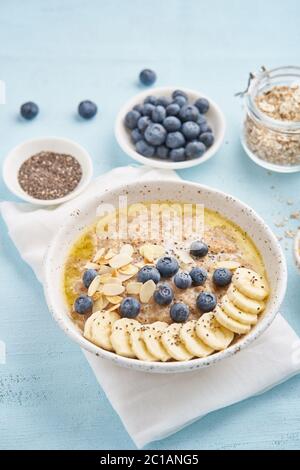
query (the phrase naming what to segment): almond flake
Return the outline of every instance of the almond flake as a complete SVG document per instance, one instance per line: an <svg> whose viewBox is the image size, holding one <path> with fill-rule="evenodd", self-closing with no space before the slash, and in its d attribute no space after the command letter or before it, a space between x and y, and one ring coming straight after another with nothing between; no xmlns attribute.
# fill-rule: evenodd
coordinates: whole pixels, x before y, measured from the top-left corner
<svg viewBox="0 0 300 470"><path fill-rule="evenodd" d="M123 293L125 289L125 288L122 284L118 283L107 283L109 284L104 284L102 291L104 295L109 296L115 296Z"/></svg>
<svg viewBox="0 0 300 470"><path fill-rule="evenodd" d="M153 280L147 280L142 286L139 293L140 299L142 303L146 303L149 301L153 294L156 288L156 285Z"/></svg>
<svg viewBox="0 0 300 470"><path fill-rule="evenodd" d="M117 310L120 306L120 304L115 304L117 305L113 305L109 308L105 310L108 312L109 312Z"/></svg>
<svg viewBox="0 0 300 470"><path fill-rule="evenodd" d="M230 270L234 270L238 268L240 265L240 263L236 261L232 260L229 260L225 261L220 261L214 265L218 268L226 268Z"/></svg>
<svg viewBox="0 0 300 470"><path fill-rule="evenodd" d="M119 273L127 275L134 275L138 272L139 268L131 264L128 264L128 265L119 269Z"/></svg>
<svg viewBox="0 0 300 470"><path fill-rule="evenodd" d="M110 249L109 249L104 258L106 259L104 260L108 260L112 258L116 255L116 252L114 250Z"/></svg>
<svg viewBox="0 0 300 470"><path fill-rule="evenodd" d="M98 270L100 268L99 264L92 262L87 262L84 267L86 269L96 269Z"/></svg>
<svg viewBox="0 0 300 470"><path fill-rule="evenodd" d="M101 293L100 296L97 300L94 301L93 308L93 312L98 311L102 311L108 304L109 303L107 299Z"/></svg>
<svg viewBox="0 0 300 470"><path fill-rule="evenodd" d="M188 265L194 263L194 261L187 251L183 250L178 250L176 254L177 254L181 262Z"/></svg>
<svg viewBox="0 0 300 470"><path fill-rule="evenodd" d="M165 250L162 246L158 245L150 244L146 244L141 247L140 252L144 257L147 261L152 262L165 254Z"/></svg>
<svg viewBox="0 0 300 470"><path fill-rule="evenodd" d="M130 244L126 244L121 247L120 254L126 254L130 256L132 256L134 252L134 248Z"/></svg>
<svg viewBox="0 0 300 470"><path fill-rule="evenodd" d="M118 269L122 267L127 265L127 264L131 263L132 259L132 257L126 254L117 254L110 259L109 264L112 268Z"/></svg>
<svg viewBox="0 0 300 470"><path fill-rule="evenodd" d="M141 282L137 282L131 281L133 282L129 282L126 286L126 290L128 294L133 294L138 295L140 291L143 284Z"/></svg>
<svg viewBox="0 0 300 470"><path fill-rule="evenodd" d="M106 296L107 300L111 303L115 305L116 304L120 304L122 300L122 297L117 295L115 296Z"/></svg>
<svg viewBox="0 0 300 470"><path fill-rule="evenodd" d="M111 273L105 273L101 275L100 276L100 283L104 284L109 282L112 278L112 277Z"/></svg>
<svg viewBox="0 0 300 470"><path fill-rule="evenodd" d="M134 274L126 275L121 273L119 275L118 273L117 279L120 280L118 281L122 283L128 280L134 276Z"/></svg>
<svg viewBox="0 0 300 470"><path fill-rule="evenodd" d="M98 288L100 284L100 277L99 275L95 277L91 283L88 289L88 293L87 291L88 296L93 296L98 289Z"/></svg>
<svg viewBox="0 0 300 470"><path fill-rule="evenodd" d="M99 274L103 274L110 273L112 270L110 266L103 265L99 267Z"/></svg>
<svg viewBox="0 0 300 470"><path fill-rule="evenodd" d="M95 262L102 258L105 252L105 248L103 247L98 250L97 251L94 256L93 259L94 263Z"/></svg>

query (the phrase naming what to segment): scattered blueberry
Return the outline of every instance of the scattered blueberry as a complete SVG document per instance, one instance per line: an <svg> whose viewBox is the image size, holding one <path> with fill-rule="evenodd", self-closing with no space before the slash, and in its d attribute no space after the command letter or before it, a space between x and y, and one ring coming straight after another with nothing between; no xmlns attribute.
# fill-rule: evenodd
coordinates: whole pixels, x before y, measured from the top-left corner
<svg viewBox="0 0 300 470"><path fill-rule="evenodd" d="M170 152L169 157L170 155L170 160L174 161L172 162L177 162L184 161L186 156L185 155L185 148L183 147L179 147L181 148L172 149Z"/></svg>
<svg viewBox="0 0 300 470"><path fill-rule="evenodd" d="M168 105L166 109L166 112L168 116L175 116L179 115L180 110L180 106L176 103L172 103Z"/></svg>
<svg viewBox="0 0 300 470"><path fill-rule="evenodd" d="M147 103L143 105L143 106L142 114L145 116L152 117L152 113L155 108L155 105L151 104L152 103Z"/></svg>
<svg viewBox="0 0 300 470"><path fill-rule="evenodd" d="M144 103L145 104L149 103L155 106L157 105L157 97L153 96L154 95L150 95L145 98Z"/></svg>
<svg viewBox="0 0 300 470"><path fill-rule="evenodd" d="M200 132L200 125L193 121L187 121L183 123L182 128L182 132L186 138L187 140L191 140L195 139L199 136Z"/></svg>
<svg viewBox="0 0 300 470"><path fill-rule="evenodd" d="M177 272L173 279L174 281L175 286L180 289L186 289L192 286L192 279L189 273L182 271L181 272Z"/></svg>
<svg viewBox="0 0 300 470"><path fill-rule="evenodd" d="M141 132L144 132L148 126L151 122L150 118L148 116L144 116L139 119L137 124L138 128Z"/></svg>
<svg viewBox="0 0 300 470"><path fill-rule="evenodd" d="M204 284L207 278L207 272L204 268L198 267L194 267L189 273L192 279L192 282L194 286L200 286Z"/></svg>
<svg viewBox="0 0 300 470"><path fill-rule="evenodd" d="M212 146L214 142L214 137L212 133L210 132L205 132L200 135L199 140L208 148Z"/></svg>
<svg viewBox="0 0 300 470"><path fill-rule="evenodd" d="M174 103L177 103L180 107L180 108L185 105L187 104L187 100L184 96L180 95L177 95L174 100Z"/></svg>
<svg viewBox="0 0 300 470"><path fill-rule="evenodd" d="M138 141L143 139L143 136L141 132L138 128L136 128L131 131L131 139L133 143L139 142Z"/></svg>
<svg viewBox="0 0 300 470"><path fill-rule="evenodd" d="M144 156L149 158L154 156L155 150L155 149L153 146L148 144L145 140L139 140L136 144L136 148L137 152Z"/></svg>
<svg viewBox="0 0 300 470"><path fill-rule="evenodd" d="M170 316L173 321L177 323L181 323L186 322L189 316L189 306L181 302L177 302L172 305L170 309Z"/></svg>
<svg viewBox="0 0 300 470"><path fill-rule="evenodd" d="M139 283L140 282L144 283L149 280L153 280L156 284L160 281L160 273L158 269L153 266L148 265L144 265L139 271L137 275L137 279Z"/></svg>
<svg viewBox="0 0 300 470"><path fill-rule="evenodd" d="M153 295L153 297L156 303L160 305L167 305L171 303L173 299L174 295L172 288L167 284L165 283L161 283L163 284L158 285Z"/></svg>
<svg viewBox="0 0 300 470"><path fill-rule="evenodd" d="M212 311L216 307L217 301L216 297L213 293L207 292L201 292L198 296L196 300L196 304L199 310L204 313Z"/></svg>
<svg viewBox="0 0 300 470"><path fill-rule="evenodd" d="M201 114L199 114L199 115L196 122L201 126L201 125L206 124L207 124L207 121L205 116Z"/></svg>
<svg viewBox="0 0 300 470"><path fill-rule="evenodd" d="M122 300L122 301L120 305L120 312L122 317L129 318L134 318L139 314L141 306L140 305L139 301L133 297L127 297Z"/></svg>
<svg viewBox="0 0 300 470"><path fill-rule="evenodd" d="M156 266L162 277L166 278L171 277L176 274L179 268L179 265L177 261L174 257L168 256L164 256L157 261Z"/></svg>
<svg viewBox="0 0 300 470"><path fill-rule="evenodd" d="M223 287L229 285L231 281L232 277L232 273L229 269L225 268L219 268L215 270L212 277L214 284L220 287Z"/></svg>
<svg viewBox="0 0 300 470"><path fill-rule="evenodd" d="M169 98L165 97L161 97L157 99L157 105L160 105L166 108L170 103L171 105L171 100Z"/></svg>
<svg viewBox="0 0 300 470"><path fill-rule="evenodd" d="M81 117L85 119L90 119L94 117L96 115L97 111L97 105L93 102L89 100L81 101L78 107L78 112Z"/></svg>
<svg viewBox="0 0 300 470"><path fill-rule="evenodd" d="M134 110L140 113L141 114L143 114L143 108L144 108L143 104L138 104L134 106L133 109Z"/></svg>
<svg viewBox="0 0 300 470"><path fill-rule="evenodd" d="M188 96L187 95L184 91L180 90L175 90L172 94L172 98L174 99L179 96L183 96L186 100L186 101L188 100Z"/></svg>
<svg viewBox="0 0 300 470"><path fill-rule="evenodd" d="M159 158L163 159L167 159L169 155L169 150L165 145L161 145L156 148L156 156Z"/></svg>
<svg viewBox="0 0 300 470"><path fill-rule="evenodd" d="M36 117L39 111L39 107L33 102L25 102L20 108L20 113L24 119L29 120L31 120Z"/></svg>
<svg viewBox="0 0 300 470"><path fill-rule="evenodd" d="M200 98L196 100L195 105L198 109L201 114L205 114L208 111L209 107L209 101L205 98Z"/></svg>
<svg viewBox="0 0 300 470"><path fill-rule="evenodd" d="M203 134L201 133L205 133L209 132L212 133L212 129L211 128L207 123L204 123L200 125L200 133Z"/></svg>
<svg viewBox="0 0 300 470"><path fill-rule="evenodd" d="M169 116L165 118L163 122L163 125L168 132L173 132L179 130L181 127L181 122L177 117L173 116Z"/></svg>
<svg viewBox="0 0 300 470"><path fill-rule="evenodd" d="M153 70L149 69L145 69L141 71L139 75L140 82L144 85L149 86L153 84L156 80L156 74Z"/></svg>
<svg viewBox="0 0 300 470"><path fill-rule="evenodd" d="M80 295L80 296L76 298L74 305L74 309L78 314L82 314L90 313L92 309L93 305L93 301L92 298L86 295Z"/></svg>
<svg viewBox="0 0 300 470"><path fill-rule="evenodd" d="M125 117L125 124L127 128L132 130L133 129L137 127L137 125L138 121L141 116L141 115L138 111L134 110L132 110L127 113Z"/></svg>
<svg viewBox="0 0 300 470"><path fill-rule="evenodd" d="M199 157L203 155L206 149L205 145L201 142L193 141L194 142L189 142L186 147L186 156L189 158L195 158Z"/></svg>
<svg viewBox="0 0 300 470"><path fill-rule="evenodd" d="M166 146L172 149L182 147L185 145L185 139L182 133L178 131L174 132L171 132L167 134L166 141Z"/></svg>
<svg viewBox="0 0 300 470"><path fill-rule="evenodd" d="M207 255L208 251L208 246L202 241L195 241L191 243L190 249L190 253L192 256L199 257L203 257Z"/></svg>
<svg viewBox="0 0 300 470"><path fill-rule="evenodd" d="M197 121L199 115L199 111L198 110L195 106L189 104L185 104L180 110L180 111L179 115L182 121Z"/></svg>
<svg viewBox="0 0 300 470"><path fill-rule="evenodd" d="M166 116L166 111L164 107L160 105L159 105L155 107L154 108L152 112L152 121L156 123L162 123L164 120Z"/></svg>
<svg viewBox="0 0 300 470"><path fill-rule="evenodd" d="M152 124L149 124L145 131L145 138L148 143L152 145L157 146L162 144L165 142L167 133L166 132L165 128L160 124L156 123Z"/></svg>
<svg viewBox="0 0 300 470"><path fill-rule="evenodd" d="M83 283L86 288L88 288L93 280L98 274L96 270L92 269L89 269L85 271L82 278Z"/></svg>

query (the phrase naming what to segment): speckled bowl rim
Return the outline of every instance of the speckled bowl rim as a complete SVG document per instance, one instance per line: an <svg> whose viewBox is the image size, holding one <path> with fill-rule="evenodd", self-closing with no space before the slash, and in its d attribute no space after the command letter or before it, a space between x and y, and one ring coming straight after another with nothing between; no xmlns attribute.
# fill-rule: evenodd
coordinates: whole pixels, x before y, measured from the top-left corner
<svg viewBox="0 0 300 470"><path fill-rule="evenodd" d="M102 196L106 199L111 194L118 194L130 192L130 188L135 188L140 184L142 188L150 185L157 186L167 184L175 185L179 191L179 186L187 186L197 188L199 192L206 191L230 200L234 204L242 211L249 213L260 227L266 238L270 240L274 253L274 257L281 266L280 277L277 290L274 294L275 300L273 306L268 311L268 305L265 311L264 316L251 332L235 343L224 350L213 354L205 358L199 358L184 362L149 362L123 357L103 349L86 340L75 324L71 329L66 321L71 319L65 313L61 313L55 306L52 293L51 282L51 260L59 248L58 242L68 224L74 224L74 213L78 213L95 200L95 196L85 200L83 204L78 206L77 211L72 211L68 220L60 228L50 244L44 260L44 291L49 309L53 317L66 334L88 352L92 353L101 358L106 359L120 366L145 372L156 373L173 373L186 372L210 366L237 353L248 346L264 332L271 324L278 312L286 291L287 283L287 270L286 261L279 242L271 230L264 221L251 207L232 196L208 186L191 182L168 179L169 180L147 180L136 183L126 184L99 194L99 200Z"/></svg>

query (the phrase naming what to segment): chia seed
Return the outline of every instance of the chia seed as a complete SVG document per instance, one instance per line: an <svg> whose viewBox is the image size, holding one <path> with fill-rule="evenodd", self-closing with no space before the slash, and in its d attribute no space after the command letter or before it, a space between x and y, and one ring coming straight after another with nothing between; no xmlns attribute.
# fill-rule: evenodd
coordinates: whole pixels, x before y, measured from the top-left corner
<svg viewBox="0 0 300 470"><path fill-rule="evenodd" d="M72 155L57 153L49 151L42 151L32 156L23 162L18 173L18 181L22 189L29 195L36 199L51 200L57 199L65 196L73 191L78 185L82 177L82 169L80 163Z"/></svg>

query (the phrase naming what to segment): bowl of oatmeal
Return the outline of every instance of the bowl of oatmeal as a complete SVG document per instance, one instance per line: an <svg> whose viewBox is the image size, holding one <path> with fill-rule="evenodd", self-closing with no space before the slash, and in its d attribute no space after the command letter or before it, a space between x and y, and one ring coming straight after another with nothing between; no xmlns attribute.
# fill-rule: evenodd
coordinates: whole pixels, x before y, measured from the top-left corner
<svg viewBox="0 0 300 470"><path fill-rule="evenodd" d="M45 262L45 292L50 311L62 329L84 349L124 367L159 373L182 372L208 366L237 352L251 343L269 326L277 313L285 293L287 277L285 260L277 239L259 216L249 207L233 197L211 188L193 183L173 181L148 181L123 186L87 200L67 218L51 244Z"/></svg>

